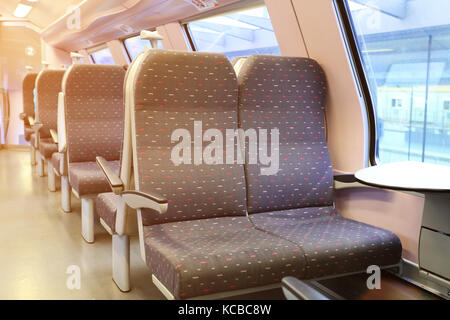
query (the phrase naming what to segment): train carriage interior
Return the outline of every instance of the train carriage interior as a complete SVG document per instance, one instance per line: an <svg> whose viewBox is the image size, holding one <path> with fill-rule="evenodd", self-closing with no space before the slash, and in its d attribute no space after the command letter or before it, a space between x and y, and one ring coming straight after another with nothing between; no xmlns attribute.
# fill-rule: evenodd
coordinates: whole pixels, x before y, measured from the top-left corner
<svg viewBox="0 0 450 320"><path fill-rule="evenodd" d="M444 0L77 0L1 0L0 5L0 228L1 237L0 300L242 300L449 300L450 287L450 1Z"/></svg>

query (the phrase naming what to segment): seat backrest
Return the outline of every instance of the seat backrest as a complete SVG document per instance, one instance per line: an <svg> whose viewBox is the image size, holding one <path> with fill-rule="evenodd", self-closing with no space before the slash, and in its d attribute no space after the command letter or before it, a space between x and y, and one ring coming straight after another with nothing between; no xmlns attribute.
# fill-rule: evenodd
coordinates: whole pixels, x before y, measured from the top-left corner
<svg viewBox="0 0 450 320"><path fill-rule="evenodd" d="M203 163L195 165L192 153L202 154L201 146L191 143L190 138L202 141L198 131L206 134L208 129L230 129L237 130L237 106L238 90L236 76L230 63L224 55L213 53L201 53L154 50L148 50L139 66L135 79L131 79L134 86L134 99L132 117L132 130L135 186L138 191L158 193L169 200L168 213L161 215L142 210L142 223L148 225L177 221L227 216L241 216L246 214L245 181L243 165L231 164L216 164L210 165ZM171 154L176 144L185 141L189 153L187 159L192 160L191 164L174 164ZM176 137L172 142L172 135L184 129L190 136L185 138ZM197 132L194 132L194 121L201 121L202 128L197 127Z"/></svg>
<svg viewBox="0 0 450 320"><path fill-rule="evenodd" d="M25 77L23 81L22 89L23 101L23 111L27 116L24 120L24 122L25 126L29 126L28 116L34 118L35 116L34 95L34 91L36 83L37 73L28 73Z"/></svg>
<svg viewBox="0 0 450 320"><path fill-rule="evenodd" d="M245 61L239 74L239 115L240 127L245 130L252 128L267 129L269 138L272 129L279 128L279 171L273 175L261 175L261 164L246 164L248 208L249 213L263 212L305 207L326 206L333 204L333 178L331 162L327 146L324 113L327 91L325 74L317 62L307 58L284 57L253 55Z"/></svg>
<svg viewBox="0 0 450 320"><path fill-rule="evenodd" d="M96 156L100 156L110 161L119 160L123 137L124 106L123 87L125 72L121 66L109 65L89 65L75 64L69 68L63 82L64 104L66 135L68 159L69 164L75 162L95 162Z"/></svg>
<svg viewBox="0 0 450 320"><path fill-rule="evenodd" d="M43 70L38 74L36 81L36 120L42 123L43 126L39 132L41 138L49 138L51 129L57 130L57 118L58 96L62 86L62 81L65 71L66 70Z"/></svg>

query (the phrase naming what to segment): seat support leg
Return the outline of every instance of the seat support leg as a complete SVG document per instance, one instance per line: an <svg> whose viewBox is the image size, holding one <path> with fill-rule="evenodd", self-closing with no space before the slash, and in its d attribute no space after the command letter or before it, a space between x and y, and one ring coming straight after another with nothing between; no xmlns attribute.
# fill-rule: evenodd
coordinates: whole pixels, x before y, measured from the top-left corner
<svg viewBox="0 0 450 320"><path fill-rule="evenodd" d="M39 177L44 177L44 161L39 151L36 152L37 168L37 172Z"/></svg>
<svg viewBox="0 0 450 320"><path fill-rule="evenodd" d="M112 237L112 258L113 276L113 280L118 287L122 292L127 292L131 290L130 281L130 243L128 235L124 235L120 236L115 233Z"/></svg>
<svg viewBox="0 0 450 320"><path fill-rule="evenodd" d="M94 198L81 198L82 212L82 235L85 241L89 243L93 243L94 241Z"/></svg>
<svg viewBox="0 0 450 320"><path fill-rule="evenodd" d="M36 151L34 147L32 146L30 146L30 161L32 166L36 165Z"/></svg>
<svg viewBox="0 0 450 320"><path fill-rule="evenodd" d="M51 192L55 192L56 190L56 175L53 168L54 168L52 163L53 162L49 161L47 163L48 186L48 190Z"/></svg>
<svg viewBox="0 0 450 320"><path fill-rule="evenodd" d="M71 189L68 176L61 176L61 197L62 207L63 211L67 213L71 212Z"/></svg>

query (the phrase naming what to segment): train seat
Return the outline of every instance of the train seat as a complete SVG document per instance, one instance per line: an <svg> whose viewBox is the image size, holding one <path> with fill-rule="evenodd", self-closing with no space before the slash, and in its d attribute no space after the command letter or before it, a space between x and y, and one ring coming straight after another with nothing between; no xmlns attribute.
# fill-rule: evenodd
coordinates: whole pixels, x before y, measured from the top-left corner
<svg viewBox="0 0 450 320"><path fill-rule="evenodd" d="M38 150L37 155L37 170L40 177L44 176L44 165L47 161L48 167L48 187L49 191L55 191L55 178L51 161L52 154L57 151L57 147L52 138L52 131L57 131L57 114L58 94L61 90L62 82L65 70L53 70L45 69L39 73L36 82L36 120L35 124L37 131L34 140L36 150Z"/></svg>
<svg viewBox="0 0 450 320"><path fill-rule="evenodd" d="M241 128L245 130L257 127L271 131L274 127L279 129L279 158L278 173L271 175L261 175L263 165L246 163L248 207L249 218L257 228L279 236L300 246L307 260L307 269L306 278L318 278L331 275L364 271L369 265L390 266L398 264L401 259L402 246L398 237L391 232L355 221L343 218L333 207L333 173L326 138L324 107L327 91L325 74L316 61L305 58L279 57L255 55L248 58L243 64L239 76L239 115Z"/></svg>
<svg viewBox="0 0 450 320"><path fill-rule="evenodd" d="M64 80L60 103L63 107L65 132L59 146L60 153L67 152L67 172L69 182L73 192L82 201L82 235L85 240L90 243L94 242L94 221L95 199L98 194L110 191L108 183L95 161L97 155L109 160L113 171L117 173L119 169L120 152L123 138L124 104L123 99L123 85L125 73L122 67L111 65L88 65L74 64L68 70Z"/></svg>
<svg viewBox="0 0 450 320"><path fill-rule="evenodd" d="M171 159L171 132L182 127L192 127L194 119L203 122L204 127L237 129L237 105L238 91L236 75L231 65L224 55L212 53L193 53L155 50L145 52L135 76L127 79L127 87L131 86L133 99L128 100L131 91L127 91L126 107L131 109L131 126L133 142L133 166L136 191L122 191L121 179L110 172L104 171L111 185L130 207L138 210L139 231L142 257L153 273L153 281L168 298L183 299L214 294L222 294L241 289L260 289L279 284L283 276L302 276L304 272L304 258L297 246L285 240L254 229L246 216L246 192L244 168L242 164L188 165L176 166ZM192 73L196 73L196 81L186 81ZM160 74L169 75L163 81ZM185 68L178 68L181 61ZM97 161L102 165L102 158Z"/></svg>
<svg viewBox="0 0 450 320"><path fill-rule="evenodd" d="M24 136L25 140L29 142L32 134L35 132L31 127L29 120L29 116L34 119L35 115L34 100L34 92L36 79L38 74L36 73L28 73L25 77L23 81L22 87L23 105L23 111L20 116L24 123Z"/></svg>

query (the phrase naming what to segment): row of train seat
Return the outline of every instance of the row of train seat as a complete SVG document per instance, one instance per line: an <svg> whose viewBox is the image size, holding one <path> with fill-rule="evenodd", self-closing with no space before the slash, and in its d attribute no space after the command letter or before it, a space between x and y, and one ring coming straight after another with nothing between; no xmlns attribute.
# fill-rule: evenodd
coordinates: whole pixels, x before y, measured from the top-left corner
<svg viewBox="0 0 450 320"><path fill-rule="evenodd" d="M70 191L82 201L82 236L88 243L94 242L94 205L103 227L112 235L112 278L122 292L131 290L129 236L138 233L142 258L151 270L154 283L168 299L184 299L235 295L241 290L262 290L281 285L282 278L320 279L367 271L369 265L391 268L400 264L402 248L399 238L392 232L342 217L333 206L333 172L327 146L324 113L327 91L326 77L318 63L312 59L255 55L236 62L237 73L226 57L218 53L183 52L147 49L136 58L125 73L122 67L74 64L66 71L43 70L37 78L36 120L33 125L38 162L42 159L48 163L49 176L54 173L61 178L62 206L65 212L70 212ZM279 129L279 147L271 151L280 153L278 173L273 175L260 174L264 169L261 164L249 164L248 141L238 134L231 144L247 160L242 164L234 159L234 164L174 163L171 158L174 143L172 133L179 129L186 129L195 140L194 121L202 121L203 132L211 130L216 135L228 129L235 131L257 129ZM59 90L43 95L40 89L50 82L59 83ZM188 142L186 149L194 151L197 146ZM149 40L155 35L144 33L143 38ZM44 101L51 101L47 110Z"/></svg>

